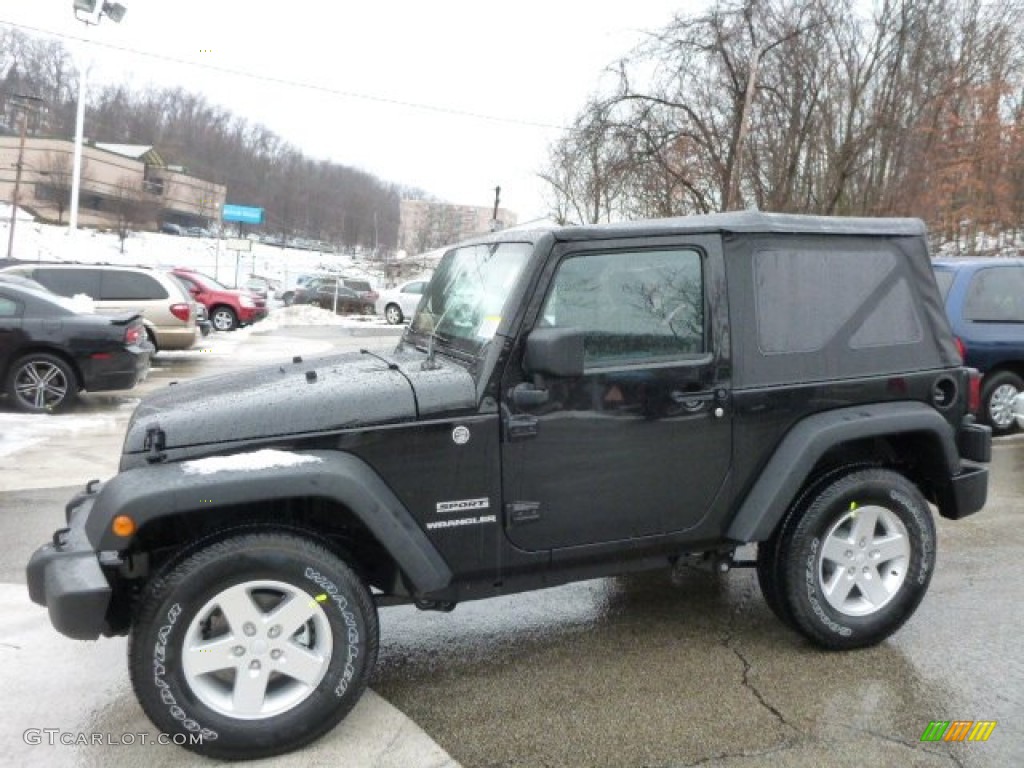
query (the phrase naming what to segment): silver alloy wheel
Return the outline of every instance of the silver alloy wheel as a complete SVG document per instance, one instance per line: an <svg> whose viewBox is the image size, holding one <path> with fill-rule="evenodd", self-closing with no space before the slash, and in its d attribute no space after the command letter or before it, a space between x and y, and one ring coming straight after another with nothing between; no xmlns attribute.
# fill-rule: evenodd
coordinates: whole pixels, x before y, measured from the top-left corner
<svg viewBox="0 0 1024 768"><path fill-rule="evenodd" d="M865 616L877 612L896 595L906 578L911 552L907 528L895 513L884 507L851 505L851 509L826 533L818 560L818 576L823 594L828 602L834 609L847 616Z"/></svg>
<svg viewBox="0 0 1024 768"><path fill-rule="evenodd" d="M1003 384L993 391L989 399L989 415L993 424L1002 429L1010 428L1014 424L1013 403L1019 392L1012 384Z"/></svg>
<svg viewBox="0 0 1024 768"><path fill-rule="evenodd" d="M401 323L403 319L403 315L400 307L394 304L389 304L385 310L385 316L386 320L389 324L396 325Z"/></svg>
<svg viewBox="0 0 1024 768"><path fill-rule="evenodd" d="M15 374L14 387L19 399L29 406L36 409L49 409L58 407L67 397L69 390L69 383L62 369L54 363L44 360L35 360L22 365Z"/></svg>
<svg viewBox="0 0 1024 768"><path fill-rule="evenodd" d="M186 633L181 654L183 672L187 684L202 703L219 713L232 718L251 720L266 718L291 710L314 692L326 673L330 664L333 638L327 614L313 595L289 583L276 581L249 581L230 587L217 594L197 612Z"/></svg>
<svg viewBox="0 0 1024 768"><path fill-rule="evenodd" d="M219 331L229 331L235 327L235 317L231 311L223 308L218 308L213 314L211 318L212 325Z"/></svg>

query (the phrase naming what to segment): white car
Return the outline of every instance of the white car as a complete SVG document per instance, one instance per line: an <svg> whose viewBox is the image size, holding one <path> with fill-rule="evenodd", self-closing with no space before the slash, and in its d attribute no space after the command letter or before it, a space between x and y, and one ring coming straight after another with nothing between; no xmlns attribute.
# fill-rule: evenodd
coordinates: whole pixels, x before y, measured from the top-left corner
<svg viewBox="0 0 1024 768"><path fill-rule="evenodd" d="M429 282L427 278L420 278L402 284L393 289L389 289L381 292L376 303L376 312L384 317L389 324L397 325L411 318L417 307L424 291Z"/></svg>

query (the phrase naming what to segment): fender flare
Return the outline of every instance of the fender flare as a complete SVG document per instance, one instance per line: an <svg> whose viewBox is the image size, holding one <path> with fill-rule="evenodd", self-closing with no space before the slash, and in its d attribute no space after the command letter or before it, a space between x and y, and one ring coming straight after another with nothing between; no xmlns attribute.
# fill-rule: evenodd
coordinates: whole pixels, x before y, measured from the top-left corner
<svg viewBox="0 0 1024 768"><path fill-rule="evenodd" d="M869 438L912 433L926 433L940 446L948 477L960 474L961 463L952 426L933 408L919 402L898 402L843 408L816 414L801 420L785 435L744 500L727 531L727 537L733 541L750 542L767 540L797 495L814 466L831 448L843 443Z"/></svg>
<svg viewBox="0 0 1024 768"><path fill-rule="evenodd" d="M412 515L373 469L353 454L330 451L277 451L285 463L253 469L224 468L204 474L195 470L203 465L193 461L145 466L118 474L100 488L94 498L86 526L87 537L97 551L124 550L131 540L113 534L109 524L117 515L126 515L135 520L137 530L156 520L174 515L184 510L208 509L278 499L318 497L333 499L350 509L390 554L418 592L427 593L445 588L452 580L452 571ZM207 467L215 467L218 457L205 460Z"/></svg>

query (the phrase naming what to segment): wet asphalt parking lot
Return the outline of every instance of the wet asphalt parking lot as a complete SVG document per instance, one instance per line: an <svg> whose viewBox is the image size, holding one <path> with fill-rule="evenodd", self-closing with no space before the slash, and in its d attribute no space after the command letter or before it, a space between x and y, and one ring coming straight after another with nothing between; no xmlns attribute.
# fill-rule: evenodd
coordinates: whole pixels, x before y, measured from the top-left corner
<svg viewBox="0 0 1024 768"><path fill-rule="evenodd" d="M598 580L458 606L452 614L423 613L407 606L381 610L381 654L372 689L408 716L457 762L468 768L526 766L864 766L1024 766L1024 649L1021 598L1024 588L1024 437L996 441L988 506L982 513L958 523L939 519L939 556L930 592L915 615L893 638L873 649L838 654L817 650L778 622L761 599L752 570L736 570L721 576L690 570L674 585L664 572ZM59 523L63 504L78 485L63 478L110 475L133 398L173 380L237 367L236 355L215 351L244 344L249 363L343 348L390 344L392 329L371 329L351 337L331 327L241 336L211 353L160 357L148 382L130 396L89 397L77 413L95 417L98 427L46 439L0 461L0 583L23 584L26 558ZM997 725L986 743L921 743L921 734L932 720L996 720ZM97 708L94 721L112 727L110 700L131 717L140 717L129 687L112 683L112 690L79 692L83 709ZM73 761L79 764L138 765L139 753L96 746ZM349 731L316 748L313 764L344 764ZM162 748L160 765L193 765L201 761L176 747ZM0 764L20 764L13 754L0 751ZM18 710L5 683L8 713ZM5 664L18 662L0 642Z"/></svg>

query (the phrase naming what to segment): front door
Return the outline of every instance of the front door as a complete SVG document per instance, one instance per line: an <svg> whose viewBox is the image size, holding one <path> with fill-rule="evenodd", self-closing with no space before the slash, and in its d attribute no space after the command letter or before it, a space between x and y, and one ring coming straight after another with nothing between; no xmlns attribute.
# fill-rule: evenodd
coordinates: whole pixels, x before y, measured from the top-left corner
<svg viewBox="0 0 1024 768"><path fill-rule="evenodd" d="M731 454L731 423L726 382L719 380L721 339L713 331L712 314L726 309L715 304L716 291L709 290L714 268L709 257L718 242L709 236L685 245L614 248L567 250L561 259L533 327L573 328L584 333L584 374L578 377L529 382L546 391L546 403L516 404L511 389L531 376L527 373L506 376L504 387L503 485L506 534L517 547L531 551L597 544L689 529L703 518L727 475Z"/></svg>

